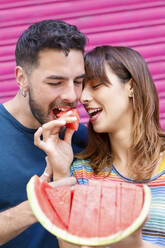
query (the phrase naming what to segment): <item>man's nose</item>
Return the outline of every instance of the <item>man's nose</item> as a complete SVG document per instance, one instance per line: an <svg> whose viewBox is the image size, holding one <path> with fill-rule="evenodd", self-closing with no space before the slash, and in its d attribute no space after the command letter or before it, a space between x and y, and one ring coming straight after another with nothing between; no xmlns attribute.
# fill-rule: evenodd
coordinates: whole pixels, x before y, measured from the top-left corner
<svg viewBox="0 0 165 248"><path fill-rule="evenodd" d="M78 94L78 92L75 87L74 83L72 82L73 83L69 83L68 86L67 84L63 90L61 97L64 101L69 102L71 103L76 101L79 100L79 98L78 100L80 94Z"/></svg>

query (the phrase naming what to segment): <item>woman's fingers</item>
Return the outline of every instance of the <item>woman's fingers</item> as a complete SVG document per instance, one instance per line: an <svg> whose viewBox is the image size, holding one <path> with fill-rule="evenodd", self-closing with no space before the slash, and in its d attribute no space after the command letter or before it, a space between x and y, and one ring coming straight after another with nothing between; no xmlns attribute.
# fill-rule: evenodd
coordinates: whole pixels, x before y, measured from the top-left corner
<svg viewBox="0 0 165 248"><path fill-rule="evenodd" d="M44 124L42 127L42 130L43 140L46 141L48 137L52 134L54 135L58 135L59 136L60 129L64 126L65 126L66 122L64 119L56 119L58 120L54 120Z"/></svg>
<svg viewBox="0 0 165 248"><path fill-rule="evenodd" d="M67 128L65 132L64 141L71 145L72 137L75 130L68 128Z"/></svg>
<svg viewBox="0 0 165 248"><path fill-rule="evenodd" d="M36 131L34 135L34 144L40 148L41 149L45 148L44 147L44 143L48 138L51 134L52 132L54 136L55 135L58 135L59 137L59 133L62 126L63 127L66 123L66 121L64 120L55 120L51 121L45 124ZM43 138L41 140L41 134Z"/></svg>
<svg viewBox="0 0 165 248"><path fill-rule="evenodd" d="M47 138L51 135L55 135L59 136L60 131L62 127L66 125L66 123L71 123L76 121L77 119L76 117L70 116L66 116L66 115L56 120L51 121L47 123L42 126L42 130L43 140L47 140Z"/></svg>
<svg viewBox="0 0 165 248"><path fill-rule="evenodd" d="M44 142L41 140L42 131L42 127L41 127L35 132L34 137L34 144L41 149L43 149Z"/></svg>

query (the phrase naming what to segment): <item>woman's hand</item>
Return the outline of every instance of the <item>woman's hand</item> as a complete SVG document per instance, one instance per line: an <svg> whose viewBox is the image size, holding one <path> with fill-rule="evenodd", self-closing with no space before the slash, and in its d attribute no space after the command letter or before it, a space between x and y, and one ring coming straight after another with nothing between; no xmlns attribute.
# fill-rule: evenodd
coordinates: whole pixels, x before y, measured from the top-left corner
<svg viewBox="0 0 165 248"><path fill-rule="evenodd" d="M34 144L44 151L47 155L47 164L50 169L50 167L52 168L53 178L54 180L58 180L62 177L66 177L70 175L70 166L73 160L73 153L71 145L71 141L74 130L67 128L66 129L64 139L63 141L59 136L61 128L65 126L66 122L67 123L73 122L77 120L76 117L72 117L68 115L70 113L68 112L59 118L59 119L51 121L45 124L37 130L34 136ZM41 138L42 135L42 140Z"/></svg>

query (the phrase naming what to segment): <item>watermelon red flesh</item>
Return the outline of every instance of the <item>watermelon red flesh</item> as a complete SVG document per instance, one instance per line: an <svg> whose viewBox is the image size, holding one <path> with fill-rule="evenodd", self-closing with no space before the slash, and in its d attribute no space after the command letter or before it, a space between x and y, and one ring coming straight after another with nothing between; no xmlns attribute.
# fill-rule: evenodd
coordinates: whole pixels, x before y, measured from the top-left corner
<svg viewBox="0 0 165 248"><path fill-rule="evenodd" d="M98 237L99 220L100 208L101 187L101 186L99 183L97 186L91 186L87 191L86 204L86 208L84 211L84 215L83 222L81 226L81 232L83 233L84 237ZM90 224L90 223L92 223L92 229ZM90 202L90 204L87 203Z"/></svg>
<svg viewBox="0 0 165 248"><path fill-rule="evenodd" d="M150 196L150 192L147 186L141 187L128 183L121 183L113 181L104 183L100 182L96 184L86 185L75 185L74 188L67 186L61 186L57 188L54 188L46 183L42 182L36 176L35 180L30 180L27 187L28 197L34 213L43 226L50 232L58 237L75 244L91 246L100 246L113 243L126 237L140 226L146 217L149 209L151 197ZM67 192L67 187L69 192ZM56 194L53 192L55 190Z"/></svg>
<svg viewBox="0 0 165 248"><path fill-rule="evenodd" d="M138 186L131 183L117 183L114 181L107 181L101 180L101 184L105 186L103 188L102 186L101 208L100 215L99 236L101 237L105 235L112 234L116 233L117 231L126 229L127 227L131 225L138 216L142 209L144 201L144 194L143 189L144 188L139 185ZM99 182L96 180L89 180L90 185L95 185ZM112 230L109 229L109 220L111 220L111 224ZM109 192L109 188L111 188L111 193ZM107 210L110 205L110 211ZM114 189L115 186L115 191Z"/></svg>
<svg viewBox="0 0 165 248"><path fill-rule="evenodd" d="M61 112L57 114L58 118L59 118L64 114L70 111L72 111L72 114L69 116L74 117L75 117L78 119L74 122L70 123L66 123L65 127L66 126L68 128L75 130L75 131L78 130L80 118L80 115L77 109L71 109L67 111L61 111Z"/></svg>
<svg viewBox="0 0 165 248"><path fill-rule="evenodd" d="M69 227L68 231L74 235L78 235L78 236L83 234L83 237L98 237L99 218L100 208L101 184L97 184L96 186L84 187L81 186L83 185L76 185L75 187L75 191L72 204L72 209L70 219ZM91 227L92 224L92 229Z"/></svg>
<svg viewBox="0 0 165 248"><path fill-rule="evenodd" d="M119 213L120 219L118 219L118 222L116 227L117 231L120 227L121 230L127 229L126 228L131 225L138 216L142 209L143 205L143 189L130 184L123 184L122 187L118 187L118 193L117 195L118 199L116 199L117 205L117 213ZM128 200L129 198L129 202Z"/></svg>
<svg viewBox="0 0 165 248"><path fill-rule="evenodd" d="M99 231L98 236L101 237L105 236L110 235L117 231L116 228L116 192L112 190L110 193L110 187L106 187L102 188L102 196L100 206L100 220ZM108 211L107 212L107 207L110 210ZM111 225L108 223L111 222Z"/></svg>
<svg viewBox="0 0 165 248"><path fill-rule="evenodd" d="M127 227L134 222L134 220L138 217L140 212L141 212L144 200L143 196L143 192L142 188L138 189L137 187L133 188L131 186L127 185L127 187L124 187L124 184L123 187L120 189L121 193L120 191L121 197L120 195L121 202L120 211L121 221L120 226L122 229L123 230ZM127 199L127 197L129 199L129 203ZM128 218L129 215L129 220Z"/></svg>
<svg viewBox="0 0 165 248"><path fill-rule="evenodd" d="M101 184L97 184L88 186L76 185L74 188L74 193L72 203L71 201L71 192L68 186L68 192L65 187L60 187L56 189L47 187L47 188L43 190L47 192L47 197L51 203L51 206L53 206L54 212L58 217L59 221L68 228L69 233L77 236L86 237L102 237L114 234L123 230L130 226L138 216L142 208L143 204L142 198L143 189L139 187L128 184L119 184L112 183L108 186L103 183L101 188ZM61 206L61 198L65 199L66 207L63 203ZM138 201L139 196L140 200ZM108 223L111 222L111 225Z"/></svg>
<svg viewBox="0 0 165 248"><path fill-rule="evenodd" d="M70 219L68 231L72 233L73 235L73 233L78 236L81 235L82 235L80 229L81 225L83 221L84 215L83 217L83 212L81 212L79 211L86 208L86 199L88 187L81 187L81 185L75 185L75 188L72 203L72 207L70 215ZM80 206L80 210L79 208Z"/></svg>
<svg viewBox="0 0 165 248"><path fill-rule="evenodd" d="M72 191L70 187L69 186L65 186L61 188L52 188L47 187L45 190L47 194L47 196L52 206L57 214L61 220L61 221L66 227L67 228L68 226L70 214L71 204L71 195ZM58 201L58 205L57 203Z"/></svg>
<svg viewBox="0 0 165 248"><path fill-rule="evenodd" d="M39 205L40 205L41 209L45 214L50 221L55 225L60 228L65 229L65 227L52 207L48 199L47 195L45 191L46 188L50 188L51 186L44 182L40 183L40 181L38 177L36 177L35 190L35 191Z"/></svg>

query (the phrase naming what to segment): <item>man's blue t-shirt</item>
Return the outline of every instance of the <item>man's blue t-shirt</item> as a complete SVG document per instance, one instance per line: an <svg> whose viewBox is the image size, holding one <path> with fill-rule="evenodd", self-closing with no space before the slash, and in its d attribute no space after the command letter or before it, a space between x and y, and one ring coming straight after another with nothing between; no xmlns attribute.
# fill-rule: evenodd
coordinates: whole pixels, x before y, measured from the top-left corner
<svg viewBox="0 0 165 248"><path fill-rule="evenodd" d="M15 206L23 201L27 200L26 189L26 185L31 177L35 174L40 176L43 172L46 164L45 161L45 153L38 148L34 144L34 134L36 130L30 129L25 127L20 123L6 110L2 104L0 104L0 178L0 211L2 211ZM26 230L21 234L14 239L10 241L2 246L4 248L51 248L49 247L57 248L58 245L56 237L47 232L38 222ZM79 152L87 145L87 130L84 125L80 124L78 131L74 133L72 140L72 146L75 154Z"/></svg>

